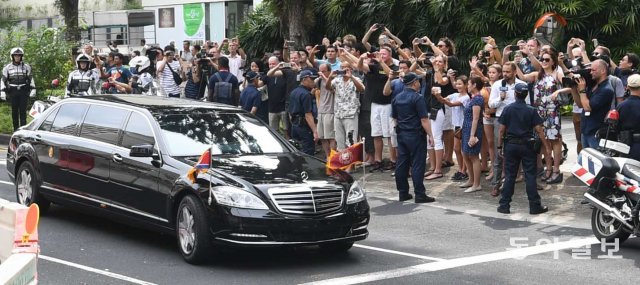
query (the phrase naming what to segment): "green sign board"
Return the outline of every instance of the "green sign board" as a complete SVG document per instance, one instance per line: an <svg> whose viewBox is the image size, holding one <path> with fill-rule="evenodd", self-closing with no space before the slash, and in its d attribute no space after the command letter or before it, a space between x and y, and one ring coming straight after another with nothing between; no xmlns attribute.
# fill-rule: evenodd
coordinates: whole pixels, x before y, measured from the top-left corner
<svg viewBox="0 0 640 285"><path fill-rule="evenodd" d="M204 37L203 25L205 16L204 11L204 6L201 2L197 4L183 4L183 14L185 30L185 34L189 37L199 38L200 37Z"/></svg>

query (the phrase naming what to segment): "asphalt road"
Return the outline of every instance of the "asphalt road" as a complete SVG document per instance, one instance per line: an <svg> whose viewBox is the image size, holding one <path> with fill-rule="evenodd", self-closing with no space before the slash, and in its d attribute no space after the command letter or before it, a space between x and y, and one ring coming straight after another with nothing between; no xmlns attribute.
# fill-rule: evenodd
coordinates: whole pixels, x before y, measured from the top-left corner
<svg viewBox="0 0 640 285"><path fill-rule="evenodd" d="M213 258L207 265L195 266L185 263L179 254L175 237L132 227L55 205L40 219L39 232L41 255L38 262L40 284L354 284L366 283L377 284L594 284L601 283L634 284L640 263L640 239L630 239L615 250L612 245L604 250L591 233L588 217L589 210L575 201L578 194L565 199L580 186L568 178L563 184L543 193L543 198L554 206L550 213L537 217L526 214L526 208L516 206L524 197L518 197L513 208L520 214L504 215L495 212L495 203L485 191L467 195L452 194L447 180L430 183L427 188L437 194L438 201L430 205L396 202L388 173L368 175L368 198L372 208L369 238L357 244L348 253L340 255L326 254L316 247L292 249L227 250ZM4 164L5 150L0 149L0 198L15 201L15 188L9 181ZM599 258L608 251L618 259Z"/></svg>

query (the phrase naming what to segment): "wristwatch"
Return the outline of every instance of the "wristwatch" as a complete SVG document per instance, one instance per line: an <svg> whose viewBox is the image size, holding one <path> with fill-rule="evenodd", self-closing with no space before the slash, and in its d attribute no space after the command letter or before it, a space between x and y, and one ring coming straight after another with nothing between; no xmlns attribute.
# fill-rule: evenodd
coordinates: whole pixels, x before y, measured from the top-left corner
<svg viewBox="0 0 640 285"><path fill-rule="evenodd" d="M579 93L586 94L586 90L584 88L583 90L579 90Z"/></svg>

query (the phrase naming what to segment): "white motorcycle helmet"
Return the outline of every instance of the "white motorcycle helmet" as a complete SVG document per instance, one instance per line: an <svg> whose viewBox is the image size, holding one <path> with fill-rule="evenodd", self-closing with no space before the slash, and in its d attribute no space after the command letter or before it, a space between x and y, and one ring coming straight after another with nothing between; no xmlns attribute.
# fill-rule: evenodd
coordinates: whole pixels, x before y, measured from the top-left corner
<svg viewBox="0 0 640 285"><path fill-rule="evenodd" d="M15 47L11 49L10 53L10 57L13 62L13 56L16 55L20 55L24 56L24 50L20 47Z"/></svg>
<svg viewBox="0 0 640 285"><path fill-rule="evenodd" d="M80 70L80 62L87 62L87 65L85 70L88 70L90 65L92 61L92 58L89 56L85 54L80 54L76 59L76 68Z"/></svg>
<svg viewBox="0 0 640 285"><path fill-rule="evenodd" d="M148 68L149 68L151 63L148 57L144 56L136 56L129 61L129 65L131 70L133 74L139 74Z"/></svg>

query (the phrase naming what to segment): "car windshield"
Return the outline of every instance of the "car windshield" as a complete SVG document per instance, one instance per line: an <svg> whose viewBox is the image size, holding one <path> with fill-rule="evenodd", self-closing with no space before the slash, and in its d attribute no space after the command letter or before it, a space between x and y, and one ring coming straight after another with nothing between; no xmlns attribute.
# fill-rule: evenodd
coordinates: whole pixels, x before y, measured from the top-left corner
<svg viewBox="0 0 640 285"><path fill-rule="evenodd" d="M160 114L156 115L170 155L175 156L198 156L208 148L212 147L212 155L235 154L260 154L289 152L288 148L273 134L265 124L255 118L243 113L218 113L210 110L202 111L191 110L188 112L180 113Z"/></svg>

